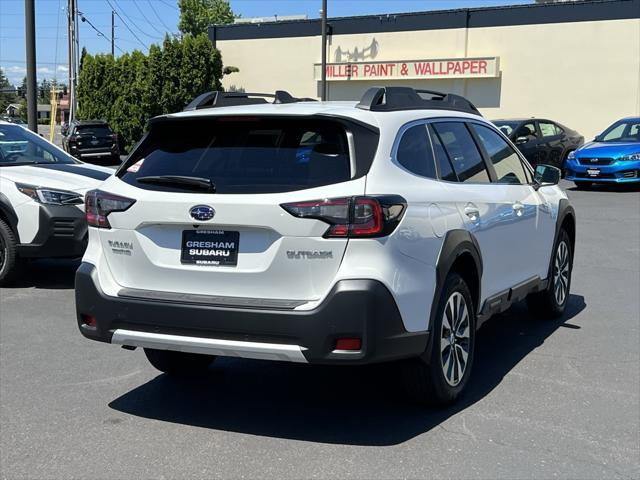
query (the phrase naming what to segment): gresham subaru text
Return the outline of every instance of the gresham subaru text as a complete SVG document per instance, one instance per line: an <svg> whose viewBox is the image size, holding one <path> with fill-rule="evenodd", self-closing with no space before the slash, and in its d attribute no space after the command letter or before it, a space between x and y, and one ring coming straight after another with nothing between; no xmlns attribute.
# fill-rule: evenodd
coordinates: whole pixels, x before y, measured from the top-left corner
<svg viewBox="0 0 640 480"><path fill-rule="evenodd" d="M148 133L113 177L86 195L86 216L89 226L89 245L76 276L77 326L86 338L132 348L143 347L150 364L171 375L191 375L205 371L218 355L318 364L348 365L396 361L411 399L443 405L454 402L464 390L472 371L477 328L491 316L526 298L530 309L542 318L562 315L569 295L575 238L575 213L558 184L561 170L544 164L532 169L508 138L461 96L396 87L369 89L359 102L312 102L278 91L271 102L259 94L210 92L195 99L184 112L153 118Z"/></svg>

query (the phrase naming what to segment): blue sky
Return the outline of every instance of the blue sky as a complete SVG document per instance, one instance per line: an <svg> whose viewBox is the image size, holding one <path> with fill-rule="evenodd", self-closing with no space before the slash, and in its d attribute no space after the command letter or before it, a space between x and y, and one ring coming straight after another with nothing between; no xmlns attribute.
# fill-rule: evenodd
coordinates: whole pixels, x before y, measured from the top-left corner
<svg viewBox="0 0 640 480"><path fill-rule="evenodd" d="M110 38L111 4L120 16L116 18L116 55L136 49L145 51L151 43L159 43L166 32L177 33L178 10L176 0L78 0L78 8L95 28ZM36 0L36 15L38 78L57 78L64 81L67 77L66 0ZM342 16L397 12L419 11L529 3L534 0L329 0L329 16ZM20 83L25 73L24 0L0 0L0 66L12 83ZM318 18L321 0L230 0L233 10L244 17L305 14L310 18ZM85 23L80 23L80 43L91 53L110 52L110 42Z"/></svg>

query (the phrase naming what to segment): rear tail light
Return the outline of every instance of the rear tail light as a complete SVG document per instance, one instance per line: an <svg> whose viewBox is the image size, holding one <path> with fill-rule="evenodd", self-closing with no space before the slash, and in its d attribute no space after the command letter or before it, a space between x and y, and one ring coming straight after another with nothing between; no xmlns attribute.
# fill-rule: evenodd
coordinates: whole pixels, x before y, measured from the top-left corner
<svg viewBox="0 0 640 480"><path fill-rule="evenodd" d="M406 207L406 202L401 196L362 196L319 200L289 203L280 206L295 217L321 220L331 225L323 236L327 238L365 238L386 236L393 232L400 221Z"/></svg>
<svg viewBox="0 0 640 480"><path fill-rule="evenodd" d="M126 210L134 204L135 200L128 198L97 190L87 192L85 199L85 215L89 226L108 229L111 228L107 216L113 212L121 212Z"/></svg>

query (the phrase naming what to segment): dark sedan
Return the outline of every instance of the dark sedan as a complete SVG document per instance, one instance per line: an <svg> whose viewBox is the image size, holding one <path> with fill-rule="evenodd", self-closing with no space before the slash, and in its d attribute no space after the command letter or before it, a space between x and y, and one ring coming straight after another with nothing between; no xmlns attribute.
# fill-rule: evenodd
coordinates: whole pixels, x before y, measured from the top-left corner
<svg viewBox="0 0 640 480"><path fill-rule="evenodd" d="M117 136L105 121L97 120L89 121L75 121L70 124L67 132L63 139L63 146L64 150L73 156L85 162L94 163L101 163L109 165L116 165L120 163L118 140Z"/></svg>
<svg viewBox="0 0 640 480"><path fill-rule="evenodd" d="M539 164L549 164L557 167L564 171L565 163L570 152L580 147L584 142L584 137L577 132L556 122L544 119L527 118L529 119L515 119L495 120L491 121L514 143L527 159L532 166Z"/></svg>

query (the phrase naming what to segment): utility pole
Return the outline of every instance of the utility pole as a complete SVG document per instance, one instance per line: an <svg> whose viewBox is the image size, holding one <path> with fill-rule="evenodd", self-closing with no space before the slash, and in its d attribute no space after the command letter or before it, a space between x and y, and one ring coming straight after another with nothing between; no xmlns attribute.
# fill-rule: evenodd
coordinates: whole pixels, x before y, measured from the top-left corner
<svg viewBox="0 0 640 480"><path fill-rule="evenodd" d="M321 67L321 101L327 101L327 92L326 69L327 47L327 0L322 0L322 9L321 26L322 30Z"/></svg>
<svg viewBox="0 0 640 480"><path fill-rule="evenodd" d="M74 106L75 102L75 58L76 60L75 51L75 0L68 0L68 13L69 57L69 122L73 121L75 117L75 110Z"/></svg>
<svg viewBox="0 0 640 480"><path fill-rule="evenodd" d="M114 51L115 47L115 13L112 9L111 16L111 53L112 57L115 57Z"/></svg>
<svg viewBox="0 0 640 480"><path fill-rule="evenodd" d="M28 128L37 134L37 89L36 66L35 18L35 0L25 0L25 22L27 82L27 108Z"/></svg>

